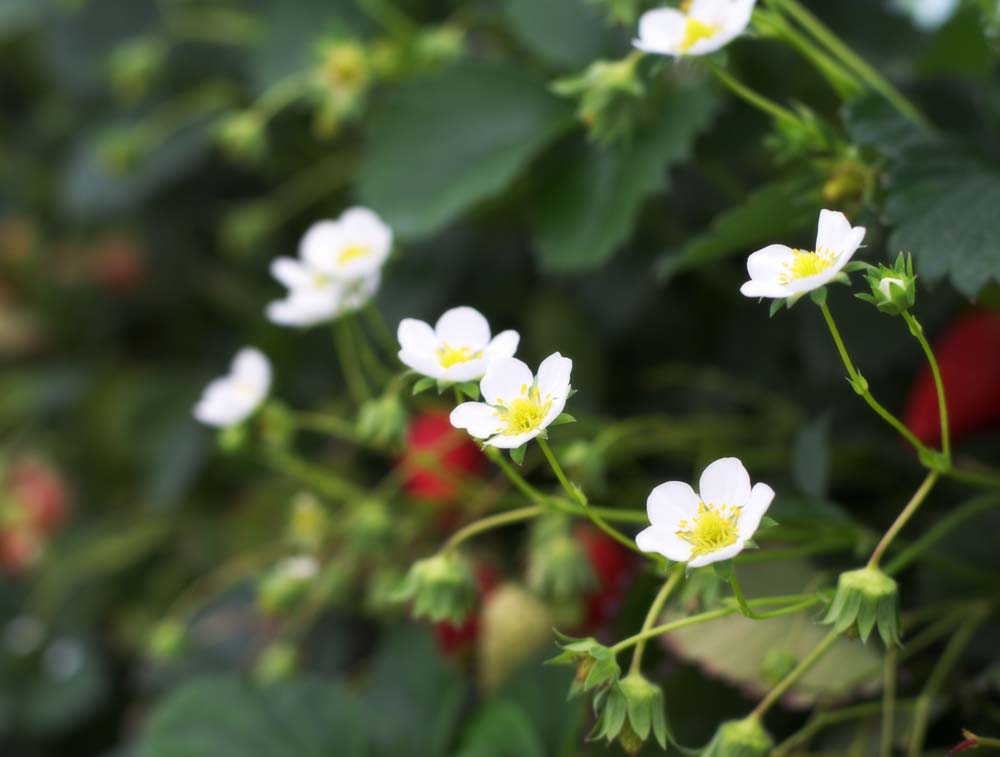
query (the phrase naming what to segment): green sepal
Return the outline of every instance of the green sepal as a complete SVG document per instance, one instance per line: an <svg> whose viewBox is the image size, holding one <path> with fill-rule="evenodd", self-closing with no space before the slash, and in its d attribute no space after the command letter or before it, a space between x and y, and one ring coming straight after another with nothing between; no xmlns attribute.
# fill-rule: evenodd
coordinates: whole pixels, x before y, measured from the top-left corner
<svg viewBox="0 0 1000 757"><path fill-rule="evenodd" d="M510 449L510 459L520 467L523 463L527 448L526 444L519 447Z"/></svg>
<svg viewBox="0 0 1000 757"><path fill-rule="evenodd" d="M774 299L771 303L769 310L769 318L773 318L782 307L786 305L785 299Z"/></svg>
<svg viewBox="0 0 1000 757"><path fill-rule="evenodd" d="M816 305L821 306L826 304L828 294L826 286L810 291L810 298Z"/></svg>
<svg viewBox="0 0 1000 757"><path fill-rule="evenodd" d="M423 377L414 383L412 390L412 396L418 395L428 390L437 384L437 380L431 377Z"/></svg>
<svg viewBox="0 0 1000 757"><path fill-rule="evenodd" d="M564 412L558 416L550 423L550 427L572 423L576 423L576 418L570 414Z"/></svg>
<svg viewBox="0 0 1000 757"><path fill-rule="evenodd" d="M466 381L455 385L461 395L468 396L471 400L476 401L480 398L480 392L479 383L475 381Z"/></svg>
<svg viewBox="0 0 1000 757"><path fill-rule="evenodd" d="M722 580L726 582L731 582L734 576L734 568L731 560L724 560L726 561L717 562L712 564L715 574Z"/></svg>
<svg viewBox="0 0 1000 757"><path fill-rule="evenodd" d="M779 525L776 520L769 516L765 515L761 519L759 526L759 528L771 528L775 527Z"/></svg>

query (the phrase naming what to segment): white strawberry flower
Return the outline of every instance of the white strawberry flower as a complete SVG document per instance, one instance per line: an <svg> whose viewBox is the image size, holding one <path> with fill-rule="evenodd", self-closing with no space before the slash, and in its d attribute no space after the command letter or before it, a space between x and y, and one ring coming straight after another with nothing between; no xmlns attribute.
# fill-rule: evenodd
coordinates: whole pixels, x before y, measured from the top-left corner
<svg viewBox="0 0 1000 757"><path fill-rule="evenodd" d="M748 258L747 265L750 280L742 285L741 293L749 297L783 298L796 297L826 285L838 275L861 245L866 231L864 227L853 227L842 213L823 209L819 216L818 230L815 250L801 250L778 244L774 244L752 253Z"/></svg>
<svg viewBox="0 0 1000 757"><path fill-rule="evenodd" d="M742 33L749 24L756 0L684 0L678 8L661 8L648 11L639 18L638 38L633 41L633 45L644 52L678 57L685 56L698 56L713 53L730 42Z"/></svg>
<svg viewBox="0 0 1000 757"><path fill-rule="evenodd" d="M504 331L492 338L489 323L478 311L470 307L456 307L445 312L437 321L433 328L426 322L408 318L400 322L397 335L400 346L399 360L420 374L445 382L456 383L482 379L492 361L513 357L519 343L519 334L512 330Z"/></svg>
<svg viewBox="0 0 1000 757"><path fill-rule="evenodd" d="M751 488L750 477L740 460L733 458L722 458L710 464L701 475L697 494L688 483L677 481L666 482L653 489L647 500L647 512L651 525L637 535L636 542L641 551L658 553L671 560L697 567L730 559L736 556L753 536L774 497L774 492L768 484L758 483Z"/></svg>
<svg viewBox="0 0 1000 757"><path fill-rule="evenodd" d="M544 432L562 413L569 395L572 360L554 352L542 362L536 377L525 363L515 358L503 358L490 363L480 385L483 402L464 402L452 411L450 418L453 427L467 430L473 437L486 440L484 445L507 449L518 448Z"/></svg>
<svg viewBox="0 0 1000 757"><path fill-rule="evenodd" d="M374 212L366 208L355 207L347 210L336 220L324 220L316 222L307 230L300 243L299 257L310 269L340 280L349 280L366 277L380 270L390 253L393 241L393 232Z"/></svg>
<svg viewBox="0 0 1000 757"><path fill-rule="evenodd" d="M269 304L266 311L268 319L276 324L303 328L333 320L345 314L359 309L368 303L379 287L382 273L377 269L361 277L353 279L337 279L296 259L284 257L272 261L271 274L290 291L285 298Z"/></svg>
<svg viewBox="0 0 1000 757"><path fill-rule="evenodd" d="M245 348L239 351L232 362L229 374L214 380L207 386L193 412L196 419L207 425L224 428L239 424L251 415L266 397L271 385L271 366L266 356L255 348Z"/></svg>

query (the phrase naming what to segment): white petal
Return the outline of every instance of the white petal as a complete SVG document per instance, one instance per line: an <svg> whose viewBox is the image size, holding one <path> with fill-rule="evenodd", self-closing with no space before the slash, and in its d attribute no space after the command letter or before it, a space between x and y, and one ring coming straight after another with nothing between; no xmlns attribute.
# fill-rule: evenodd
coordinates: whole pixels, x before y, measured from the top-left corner
<svg viewBox="0 0 1000 757"><path fill-rule="evenodd" d="M493 360L513 357L517 350L519 343L519 335L517 331L511 330L506 330L495 336L486 348L485 353L488 360Z"/></svg>
<svg viewBox="0 0 1000 757"><path fill-rule="evenodd" d="M401 350L398 354L398 358L404 365L425 376L437 379L445 380L445 370L435 358L431 357L424 353L418 353L407 350Z"/></svg>
<svg viewBox="0 0 1000 757"><path fill-rule="evenodd" d="M691 545L679 537L669 529L663 526L651 525L636 535L636 544L642 552L654 552L660 554L669 559L678 562L687 562L691 555Z"/></svg>
<svg viewBox="0 0 1000 757"><path fill-rule="evenodd" d="M539 435L540 430L536 429L526 433L514 435L497 435L487 441L485 445L503 449L514 449L522 446Z"/></svg>
<svg viewBox="0 0 1000 757"><path fill-rule="evenodd" d="M677 531L680 521L693 518L697 513L700 502L699 498L690 485L679 481L671 481L659 485L652 490L647 499L646 508L650 522L655 525L661 525L671 531Z"/></svg>
<svg viewBox="0 0 1000 757"><path fill-rule="evenodd" d="M366 251L364 255L345 261L338 261L338 274L347 277L365 275L380 269L391 252L392 242L392 232L372 210L356 206L344 212L339 219L342 246L338 252L338 255L351 246L363 247Z"/></svg>
<svg viewBox="0 0 1000 757"><path fill-rule="evenodd" d="M259 350L255 348L243 348L236 355L232 364L232 373L237 380L252 387L261 394L266 394L270 386L271 380L271 366L267 357Z"/></svg>
<svg viewBox="0 0 1000 757"><path fill-rule="evenodd" d="M566 395L550 400L551 404L545 416L539 425L539 429L547 428L561 414L565 408L566 402Z"/></svg>
<svg viewBox="0 0 1000 757"><path fill-rule="evenodd" d="M524 395L534 382L534 377L531 371L525 363L515 358L508 358L491 362L481 383L481 392L485 401L493 405L508 405L515 399Z"/></svg>
<svg viewBox="0 0 1000 757"><path fill-rule="evenodd" d="M456 407L450 414L450 421L454 427L467 430L473 436L480 439L484 439L498 432L502 425L497 412L493 407L481 402L464 402Z"/></svg>
<svg viewBox="0 0 1000 757"><path fill-rule="evenodd" d="M432 327L427 323L418 319L406 318L401 321L397 329L397 338L402 352L408 352L428 357L434 356L438 346L437 337Z"/></svg>
<svg viewBox="0 0 1000 757"><path fill-rule="evenodd" d="M718 551L697 556L688 563L689 567L694 568L731 559L740 553L745 546L744 542L738 540L737 542Z"/></svg>
<svg viewBox="0 0 1000 757"><path fill-rule="evenodd" d="M336 221L328 220L321 220L311 225L301 239L299 248L300 256L309 267L328 274L334 274L338 272L337 260L344 245L343 237L340 226Z"/></svg>
<svg viewBox="0 0 1000 757"><path fill-rule="evenodd" d="M730 457L717 460L709 465L702 474L699 483L699 493L703 502L717 507L722 505L737 506L743 506L749 498L751 487L749 475L740 460Z"/></svg>
<svg viewBox="0 0 1000 757"><path fill-rule="evenodd" d="M459 382L463 382L481 379L484 375L489 365L488 361L484 358L479 358L455 364L443 370L442 376L444 380L454 383Z"/></svg>
<svg viewBox="0 0 1000 757"><path fill-rule="evenodd" d="M571 359L563 357L558 351L546 358L541 364L538 371L537 384L542 401L556 400L560 399L565 400L570 390L570 378L573 364Z"/></svg>
<svg viewBox="0 0 1000 757"><path fill-rule="evenodd" d="M839 253L851 232L852 228L850 223L844 214L840 212L823 209L819 215L816 250L824 249Z"/></svg>
<svg viewBox="0 0 1000 757"><path fill-rule="evenodd" d="M279 325L304 328L316 325L333 319L340 313L339 288L310 291L297 290L285 299L269 303L266 312L268 320Z"/></svg>
<svg viewBox="0 0 1000 757"><path fill-rule="evenodd" d="M475 351L484 349L490 341L491 334L489 325L485 317L472 307L456 307L445 312L438 320L435 326L435 331L439 340L453 348L468 347Z"/></svg>
<svg viewBox="0 0 1000 757"><path fill-rule="evenodd" d="M794 263L794 253L790 247L778 244L773 244L752 253L747 260L747 270L751 280L766 282L778 282L780 275L786 270L786 266Z"/></svg>
<svg viewBox="0 0 1000 757"><path fill-rule="evenodd" d="M748 498L741 511L737 526L740 540L745 541L751 539L759 526L761 520L773 500L775 493L771 487L763 483L757 483L753 487Z"/></svg>
<svg viewBox="0 0 1000 757"><path fill-rule="evenodd" d="M644 12L639 20L638 31L638 38L633 43L635 47L650 53L677 55L686 30L687 20L686 16L678 10L673 8L661 8Z"/></svg>
<svg viewBox="0 0 1000 757"><path fill-rule="evenodd" d="M757 298L762 297L775 299L788 297L792 293L785 285L762 281L755 281L751 280L741 285L740 292L745 296L751 298Z"/></svg>
<svg viewBox="0 0 1000 757"><path fill-rule="evenodd" d="M361 308L369 302L380 286L381 276L381 271L377 269L359 278L347 280L342 286L341 290L339 308L340 313L352 312Z"/></svg>
<svg viewBox="0 0 1000 757"><path fill-rule="evenodd" d="M296 289L309 287L313 282L314 274L304 265L296 259L287 257L280 257L271 262L270 271L272 276L289 289Z"/></svg>

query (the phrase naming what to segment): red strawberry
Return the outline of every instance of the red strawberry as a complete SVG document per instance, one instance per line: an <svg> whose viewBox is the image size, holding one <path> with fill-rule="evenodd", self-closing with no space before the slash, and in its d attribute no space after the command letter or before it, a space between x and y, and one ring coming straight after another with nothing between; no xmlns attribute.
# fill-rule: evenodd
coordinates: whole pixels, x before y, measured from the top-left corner
<svg viewBox="0 0 1000 757"><path fill-rule="evenodd" d="M436 623L434 627L435 635L439 648L444 654L451 654L466 647L477 638L479 631L479 608L477 607L462 623L455 625L447 621ZM479 592L479 604L482 605L489 597L496 587L499 577L497 571L489 563L481 562L476 565L476 581Z"/></svg>
<svg viewBox="0 0 1000 757"><path fill-rule="evenodd" d="M55 470L40 460L33 458L23 458L13 463L7 473L8 479L7 486L8 492L15 505L21 505L25 510L25 518L32 528L42 533L50 533L65 519L68 508L68 498L65 485Z"/></svg>
<svg viewBox="0 0 1000 757"><path fill-rule="evenodd" d="M0 533L0 569L6 570L12 573L18 573L30 567L40 556L42 547L41 540L37 532L29 527L10 527Z"/></svg>
<svg viewBox="0 0 1000 757"><path fill-rule="evenodd" d="M957 440L990 427L1000 421L1000 316L984 310L972 309L959 316L946 330L936 342L933 349L940 367L947 401L951 439ZM923 443L936 446L941 440L937 395L930 367L925 365L911 388L904 415L904 422Z"/></svg>
<svg viewBox="0 0 1000 757"><path fill-rule="evenodd" d="M634 564L631 553L616 541L590 524L578 524L574 533L586 549L600 587L586 598L586 626L591 627L600 627L614 614Z"/></svg>
<svg viewBox="0 0 1000 757"><path fill-rule="evenodd" d="M456 504L460 490L459 482L465 477L480 475L485 468L485 458L473 441L463 432L456 429L451 425L448 413L440 410L428 410L414 416L407 431L406 447L400 463L407 475L404 487L411 496L442 504Z"/></svg>

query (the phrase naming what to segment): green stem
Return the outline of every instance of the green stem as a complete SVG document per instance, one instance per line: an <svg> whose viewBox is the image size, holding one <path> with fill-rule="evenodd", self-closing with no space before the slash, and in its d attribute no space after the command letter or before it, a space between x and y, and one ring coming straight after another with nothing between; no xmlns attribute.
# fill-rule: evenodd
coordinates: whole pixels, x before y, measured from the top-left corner
<svg viewBox="0 0 1000 757"><path fill-rule="evenodd" d="M269 462L278 472L300 481L312 488L318 493L331 499L342 501L364 498L368 494L365 490L351 482L332 474L328 468L316 466L300 459L288 453L279 453L268 458Z"/></svg>
<svg viewBox="0 0 1000 757"><path fill-rule="evenodd" d="M635 542L610 525L597 513L591 510L584 494L578 487L573 486L566 476L562 468L545 439L537 436L537 441L552 469L563 488L574 502L579 504L588 517L603 531L609 536L630 550L646 558L657 559L652 556L639 550Z"/></svg>
<svg viewBox="0 0 1000 757"><path fill-rule="evenodd" d="M833 644L840 635L838 631L831 631L820 642L788 675L761 700L751 713L750 717L758 720L776 703L780 700L796 681L812 667Z"/></svg>
<svg viewBox="0 0 1000 757"><path fill-rule="evenodd" d="M349 325L352 338L352 342L361 358L362 365L376 384L387 384L392 378L392 372L385 367L378 356L372 348L370 343L358 318L354 313L345 317L345 319Z"/></svg>
<svg viewBox="0 0 1000 757"><path fill-rule="evenodd" d="M441 554L453 549L463 542L481 533L513 523L529 520L546 512L546 508L537 505L518 509L483 518L460 529L451 536L440 549Z"/></svg>
<svg viewBox="0 0 1000 757"><path fill-rule="evenodd" d="M1000 495L994 494L986 494L969 501L940 520L923 534L920 538L894 557L884 568L884 572L890 575L894 575L904 569L922 554L926 549L934 544L964 522L980 513L1000 506Z"/></svg>
<svg viewBox="0 0 1000 757"><path fill-rule="evenodd" d="M845 345L831 313L827 305L824 303L819 306L827 323L830 332L856 392L860 394L873 410L903 436L918 450L924 453L932 452L898 419L875 400L868 388L866 380L856 370L847 352Z"/></svg>
<svg viewBox="0 0 1000 757"><path fill-rule="evenodd" d="M399 40L406 40L417 31L417 24L389 0L357 0L362 11L383 28L391 35Z"/></svg>
<svg viewBox="0 0 1000 757"><path fill-rule="evenodd" d="M342 317L334 325L334 335L336 348L348 390L356 404L360 404L370 398L370 392L365 380L358 361L358 357L353 347L349 323Z"/></svg>
<svg viewBox="0 0 1000 757"><path fill-rule="evenodd" d="M928 122L916 106L907 98L887 79L865 60L858 55L831 30L796 0L772 0L774 4L784 10L833 55L839 59L872 89L880 94L906 118L922 128L929 128Z"/></svg>
<svg viewBox="0 0 1000 757"><path fill-rule="evenodd" d="M931 471L924 480L909 502L883 536L873 552L867 564L868 569L877 569L881 558L888 546L917 510L938 479L939 475L937 471Z"/></svg>
<svg viewBox="0 0 1000 757"><path fill-rule="evenodd" d="M685 571L683 565L677 565L669 577L662 586L653 601L648 611L640 632L648 631L659 617L665 603L679 583L683 580ZM639 673L641 669L641 662L648 639L642 639L636 644L633 654L630 669L630 673Z"/></svg>
<svg viewBox="0 0 1000 757"><path fill-rule="evenodd" d="M1000 488L1000 472L995 472L991 470L977 470L961 469L953 467L942 472L944 476L975 486L990 488Z"/></svg>
<svg viewBox="0 0 1000 757"><path fill-rule="evenodd" d="M400 347L395 337L391 332L381 313L375 305L371 302L364 308L364 314L373 330L375 337L388 356L395 358L399 351Z"/></svg>
<svg viewBox="0 0 1000 757"><path fill-rule="evenodd" d="M297 413L292 416L295 426L300 429L330 435L351 442L357 442L357 435L353 424L349 421L338 417L323 413L307 412L309 413Z"/></svg>
<svg viewBox="0 0 1000 757"><path fill-rule="evenodd" d="M733 606L704 612L697 615L690 616L642 631L617 643L610 648L612 652L616 654L640 642L686 627L734 614L739 611L739 607ZM754 606L759 605L763 606L778 603L783 603L788 605L782 614L790 614L797 612L819 601L815 595L809 594L780 596L751 600L750 604Z"/></svg>
<svg viewBox="0 0 1000 757"><path fill-rule="evenodd" d="M910 331L918 341L925 354L931 369L937 393L940 417L942 452L949 467L951 463L951 455L948 413L945 391L938 363L932 350L925 337L923 328L917 319L904 309L902 316L909 327Z"/></svg>
<svg viewBox="0 0 1000 757"><path fill-rule="evenodd" d="M260 118L264 125L282 110L306 93L309 82L308 72L300 71L283 78L273 85L263 93L252 107L253 112Z"/></svg>
<svg viewBox="0 0 1000 757"><path fill-rule="evenodd" d="M486 452L487 456L501 469L514 486L527 496L530 500L543 505L547 500L546 496L530 484L513 468L512 464L505 459L501 451L494 447L487 447Z"/></svg>
<svg viewBox="0 0 1000 757"><path fill-rule="evenodd" d="M802 126L802 119L793 112L762 95L736 79L722 67L710 60L709 65L717 79L735 94L751 105L779 121L784 121L797 126Z"/></svg>
<svg viewBox="0 0 1000 757"><path fill-rule="evenodd" d="M988 606L982 606L970 615L951 638L939 658L917 700L908 752L909 757L919 757L923 752L923 745L930 713L930 706L942 686L947 675L955 664L976 631L989 615Z"/></svg>
<svg viewBox="0 0 1000 757"><path fill-rule="evenodd" d="M969 733L968 735L975 743L975 747L989 747L995 749L1000 749L1000 738L984 737Z"/></svg>
<svg viewBox="0 0 1000 757"><path fill-rule="evenodd" d="M883 693L882 726L880 736L880 757L891 757L893 749L893 735L895 716L897 648L891 644L886 652L883 671Z"/></svg>
<svg viewBox="0 0 1000 757"><path fill-rule="evenodd" d="M869 702L840 709L833 712L823 712L815 714L804 727L790 736L776 747L773 752L775 756L790 754L789 750L794 746L807 742L820 731L829 726L856 719L866 718L879 714L883 706L882 701ZM916 706L914 701L901 701L897 703L899 709L911 709Z"/></svg>
<svg viewBox="0 0 1000 757"><path fill-rule="evenodd" d="M734 569L733 568L729 580L731 585L741 614L748 618L759 620L777 617L781 615L787 614L787 608L782 608L778 610L768 611L758 613L751 609L750 604L745 598Z"/></svg>

